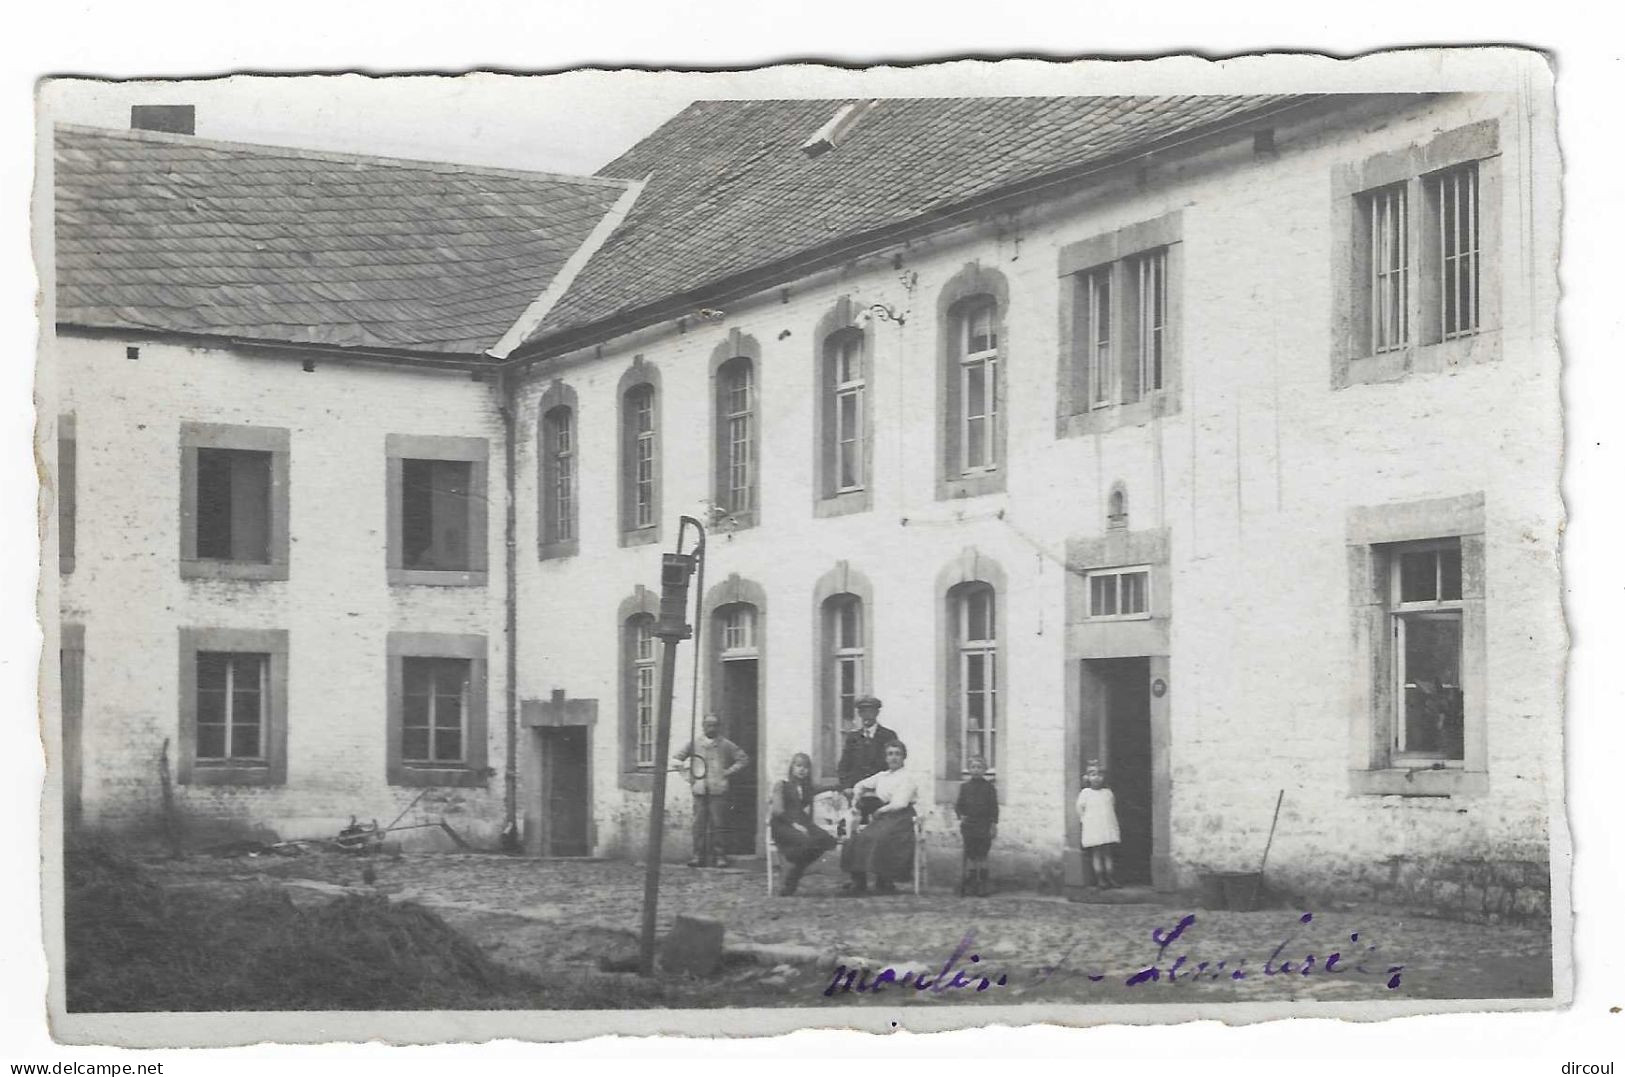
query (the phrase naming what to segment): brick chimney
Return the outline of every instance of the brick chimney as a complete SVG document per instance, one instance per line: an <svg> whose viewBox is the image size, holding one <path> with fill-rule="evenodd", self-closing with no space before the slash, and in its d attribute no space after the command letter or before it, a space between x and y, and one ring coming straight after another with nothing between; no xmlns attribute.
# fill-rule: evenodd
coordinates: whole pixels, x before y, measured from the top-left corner
<svg viewBox="0 0 1625 1077"><path fill-rule="evenodd" d="M146 130L191 135L195 133L195 105L132 105L130 124L131 130Z"/></svg>

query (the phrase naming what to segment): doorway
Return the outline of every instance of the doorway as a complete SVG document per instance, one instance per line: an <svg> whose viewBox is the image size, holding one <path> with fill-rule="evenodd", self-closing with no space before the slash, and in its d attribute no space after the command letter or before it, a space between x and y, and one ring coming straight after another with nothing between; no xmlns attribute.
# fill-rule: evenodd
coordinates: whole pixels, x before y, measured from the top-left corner
<svg viewBox="0 0 1625 1077"><path fill-rule="evenodd" d="M539 727L541 771L541 854L552 857L582 857L590 855L589 730L587 726Z"/></svg>
<svg viewBox="0 0 1625 1077"><path fill-rule="evenodd" d="M1153 745L1151 715L1151 670L1149 657L1084 660L1084 681L1095 689L1085 694L1085 706L1095 713L1085 716L1086 729L1093 717L1096 735L1078 738L1082 755L1077 761L1080 775L1086 772L1090 760L1098 760L1107 772L1106 786L1112 790L1122 838L1114 858L1118 879L1125 884L1151 885L1156 820L1153 790Z"/></svg>
<svg viewBox="0 0 1625 1077"><path fill-rule="evenodd" d="M724 657L721 666L721 695L718 713L722 720L723 734L750 758L748 765L730 778L727 796L727 817L723 839L724 851L729 855L751 856L756 852L759 790L759 677L758 660Z"/></svg>

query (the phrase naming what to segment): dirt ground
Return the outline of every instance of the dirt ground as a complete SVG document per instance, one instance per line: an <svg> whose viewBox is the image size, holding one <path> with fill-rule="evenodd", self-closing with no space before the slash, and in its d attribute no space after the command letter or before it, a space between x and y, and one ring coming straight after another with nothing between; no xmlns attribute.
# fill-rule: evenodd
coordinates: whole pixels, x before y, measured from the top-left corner
<svg viewBox="0 0 1625 1077"><path fill-rule="evenodd" d="M721 972L706 980L665 976L658 997L697 1007L1066 1002L1096 1004L1176 1002L1550 997L1552 990L1550 932L1526 927L1459 923L1362 904L1319 909L1275 908L1253 912L1204 911L1177 896L1135 891L1112 903L1077 903L1029 892L1000 893L986 899L960 898L946 885L929 886L924 894L853 899L839 896L834 864L818 864L796 898L770 898L759 861L731 870L699 870L668 864L662 874L660 930L679 914L721 920L729 955ZM149 862L169 884L232 887L270 884L285 886L301 900L325 900L347 888L376 891L433 908L497 960L551 981L616 967L635 958L643 885L642 868L622 861L538 860L479 854L430 854L366 857L324 852L291 857L265 855ZM865 970L849 983L839 968ZM923 974L932 988L913 986Z"/></svg>

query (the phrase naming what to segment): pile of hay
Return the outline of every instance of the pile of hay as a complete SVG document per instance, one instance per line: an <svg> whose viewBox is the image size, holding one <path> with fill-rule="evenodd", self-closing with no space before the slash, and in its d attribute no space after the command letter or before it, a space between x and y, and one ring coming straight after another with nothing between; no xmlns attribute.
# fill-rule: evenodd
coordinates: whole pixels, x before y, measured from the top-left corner
<svg viewBox="0 0 1625 1077"><path fill-rule="evenodd" d="M552 1007L540 982L497 964L433 912L410 904L393 905L380 896L346 896L319 906L297 907L279 887L263 886L241 895L165 889L151 880L140 866L104 848L83 845L68 849L65 860L66 1003L72 1011L179 1011L271 1009L471 1009Z"/></svg>

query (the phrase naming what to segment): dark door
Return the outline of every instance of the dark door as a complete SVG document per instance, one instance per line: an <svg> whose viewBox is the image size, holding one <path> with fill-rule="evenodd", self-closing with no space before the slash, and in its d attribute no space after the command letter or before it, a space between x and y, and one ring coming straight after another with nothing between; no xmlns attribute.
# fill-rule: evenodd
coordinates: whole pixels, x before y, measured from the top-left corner
<svg viewBox="0 0 1625 1077"><path fill-rule="evenodd" d="M79 626L62 626L63 645L60 651L63 785L64 824L68 829L78 825L81 815L83 680L84 661L83 632Z"/></svg>
<svg viewBox="0 0 1625 1077"><path fill-rule="evenodd" d="M722 661L722 702L720 713L723 723L723 734L750 757L749 765L730 779L727 797L728 810L723 846L729 855L751 855L755 853L758 818L761 813L759 788L758 679L758 661L753 659L734 659Z"/></svg>
<svg viewBox="0 0 1625 1077"><path fill-rule="evenodd" d="M1107 786L1113 791L1122 838L1114 860L1120 882L1150 885L1153 842L1152 753L1150 717L1149 660L1143 657L1102 661L1105 671L1105 749L1103 763L1107 770Z"/></svg>
<svg viewBox="0 0 1625 1077"><path fill-rule="evenodd" d="M543 855L561 857L590 855L589 826L590 818L588 780L588 731L586 726L566 726L541 729L543 818Z"/></svg>

